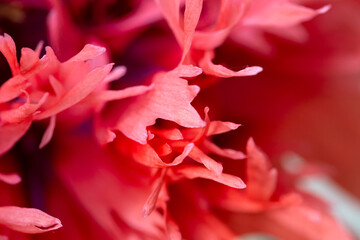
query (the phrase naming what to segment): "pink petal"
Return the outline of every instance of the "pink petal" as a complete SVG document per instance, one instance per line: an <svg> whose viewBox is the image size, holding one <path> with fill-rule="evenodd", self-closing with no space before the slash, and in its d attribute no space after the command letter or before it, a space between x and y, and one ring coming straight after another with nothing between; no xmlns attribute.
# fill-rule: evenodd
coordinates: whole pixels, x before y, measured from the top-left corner
<svg viewBox="0 0 360 240"><path fill-rule="evenodd" d="M166 227L169 240L181 240L184 238L182 238L180 230L178 226L173 220L169 219L167 219L166 223Z"/></svg>
<svg viewBox="0 0 360 240"><path fill-rule="evenodd" d="M194 37L193 44L192 46L197 49L208 50L212 50L218 47L223 43L230 33L233 28L240 20L244 12L244 5L245 5L244 1L221 1L221 7L216 25L214 30L206 31L196 31Z"/></svg>
<svg viewBox="0 0 360 240"><path fill-rule="evenodd" d="M200 16L202 10L203 0L186 0L185 2L184 23L184 36L183 53L181 61L182 64L185 59L185 58L189 51L193 40L193 36L195 32L196 27L198 23Z"/></svg>
<svg viewBox="0 0 360 240"><path fill-rule="evenodd" d="M103 47L101 47L90 44L86 44L82 50L77 54L73 57L68 60L67 62L76 61L85 61L93 59L98 56L104 53L107 50Z"/></svg>
<svg viewBox="0 0 360 240"><path fill-rule="evenodd" d="M322 239L331 240L353 240L350 234L333 218L329 214L305 204L299 204L291 207L282 208L275 210L269 211L264 214L241 215L241 213L233 219L236 225L235 230L237 228L241 229L242 223L246 224L247 229L242 229L247 232L252 231L262 232L270 234L281 239L304 240Z"/></svg>
<svg viewBox="0 0 360 240"><path fill-rule="evenodd" d="M165 143L161 145L156 148L156 151L159 157L167 156L168 155L173 152L172 149L168 143Z"/></svg>
<svg viewBox="0 0 360 240"><path fill-rule="evenodd" d="M49 78L50 85L51 85L54 91L57 98L60 98L65 92L64 86L52 75L50 75Z"/></svg>
<svg viewBox="0 0 360 240"><path fill-rule="evenodd" d="M207 136L210 136L225 133L236 129L242 125L240 124L236 124L231 122L215 121L211 121L207 132Z"/></svg>
<svg viewBox="0 0 360 240"><path fill-rule="evenodd" d="M47 145L50 141L53 135L55 127L56 121L56 115L54 115L50 117L50 122L43 136L40 144L39 147L41 149Z"/></svg>
<svg viewBox="0 0 360 240"><path fill-rule="evenodd" d="M93 94L91 97L89 95L89 99L91 99L91 101L98 102L105 102L123 99L124 98L132 97L136 96L141 95L153 89L154 85L149 85L151 86L140 86L130 87L125 89L119 90L107 90L98 92Z"/></svg>
<svg viewBox="0 0 360 240"><path fill-rule="evenodd" d="M181 77L195 77L201 74L202 73L202 69L198 67L191 65L186 65L182 64L179 66L170 72L176 76Z"/></svg>
<svg viewBox="0 0 360 240"><path fill-rule="evenodd" d="M3 103L11 100L17 97L21 94L21 91L26 89L30 84L24 76L20 75L16 75L5 82L0 88L0 103Z"/></svg>
<svg viewBox="0 0 360 240"><path fill-rule="evenodd" d="M176 77L171 74L158 74L153 79L154 88L146 93L135 98L134 98L132 102L127 104L118 117L117 123L115 128L121 131L129 138L142 144L146 143L148 137L146 127L153 125L158 118L173 121L184 127L202 127L204 124L199 115L190 103L197 94L200 89L196 86L189 86L186 80Z"/></svg>
<svg viewBox="0 0 360 240"><path fill-rule="evenodd" d="M219 147L210 141L206 139L203 142L203 146L206 150L219 156L221 156L235 160L245 159L246 157L246 156L243 152L234 150L232 149L224 149Z"/></svg>
<svg viewBox="0 0 360 240"><path fill-rule="evenodd" d="M268 27L285 27L292 26L311 19L318 15L326 12L330 9L330 5L327 5L317 10L312 9L298 5L287 0L280 0L270 1L262 0L258 0L253 3L248 14L244 17L243 24L246 25L252 25Z"/></svg>
<svg viewBox="0 0 360 240"><path fill-rule="evenodd" d="M182 140L184 139L182 134L180 130L176 128L169 129L159 130L155 128L150 130L152 131L151 132L166 139L175 141L178 140Z"/></svg>
<svg viewBox="0 0 360 240"><path fill-rule="evenodd" d="M0 156L6 152L13 147L13 146L26 132L29 128L32 122L31 119L25 119L27 120L14 124L5 124L0 126Z"/></svg>
<svg viewBox="0 0 360 240"><path fill-rule="evenodd" d="M20 106L14 109L9 110L0 112L0 118L3 122L10 123L18 123L23 121L27 118L31 117L41 106L46 100L49 94L45 93L39 101L38 103L31 103L28 95L27 98L27 102ZM27 94L26 92L23 93Z"/></svg>
<svg viewBox="0 0 360 240"><path fill-rule="evenodd" d="M191 143L185 146L182 153L175 158L171 163L166 163L162 160L154 149L148 144L143 145L138 143L133 142L133 146L130 151L133 158L140 163L150 167L167 167L179 165L189 154L195 145ZM129 147L128 145L127 148Z"/></svg>
<svg viewBox="0 0 360 240"><path fill-rule="evenodd" d="M191 158L196 161L203 164L205 167L214 173L214 175L219 176L221 175L223 169L222 165L211 158L201 151L199 148L195 147L194 147L191 152L190 155Z"/></svg>
<svg viewBox="0 0 360 240"><path fill-rule="evenodd" d="M79 102L90 94L105 78L112 68L113 64L109 64L102 67L96 68L86 75L87 76L72 88L61 98L54 104L50 107L40 113L40 114L36 115L36 119L39 120L44 119L51 116L63 111Z"/></svg>
<svg viewBox="0 0 360 240"><path fill-rule="evenodd" d="M263 70L261 67L256 66L250 67L246 67L246 68L236 72L229 69L221 65L216 65L212 63L212 58L214 57L214 53L211 51L207 51L204 55L204 57L200 60L199 64L200 66L206 74L220 77L225 78L233 77L252 76L257 74Z"/></svg>
<svg viewBox="0 0 360 240"><path fill-rule="evenodd" d="M0 173L0 180L6 183L11 185L15 185L21 182L21 178L18 174L14 173L8 174Z"/></svg>
<svg viewBox="0 0 360 240"><path fill-rule="evenodd" d="M183 151L180 155L175 158L173 162L175 163L179 163L183 162L183 161L191 152L195 145L192 143L190 143L185 146Z"/></svg>
<svg viewBox="0 0 360 240"><path fill-rule="evenodd" d="M143 208L143 214L142 212L143 217L148 217L153 211L155 209L157 200L161 189L164 183L164 178L166 174L166 169L163 169L160 176L157 180L155 186L147 200Z"/></svg>
<svg viewBox="0 0 360 240"><path fill-rule="evenodd" d="M36 52L29 48L22 48L21 51L20 66L20 70L21 74L23 74L29 71L37 64L39 60L39 56Z"/></svg>
<svg viewBox="0 0 360 240"><path fill-rule="evenodd" d="M275 168L271 168L269 160L266 156L261 150L257 148L252 137L248 141L246 149L248 157L247 164L247 177L248 181L247 184L248 186L247 191L250 197L257 200L265 200L263 201L269 200L275 189L277 180L277 172Z"/></svg>
<svg viewBox="0 0 360 240"><path fill-rule="evenodd" d="M177 173L175 174L181 174L190 179L199 178L203 178L215 181L234 188L241 189L245 188L246 186L244 182L238 177L231 175L223 173L219 176L217 176L214 172L202 167L198 166L181 166L173 170Z"/></svg>
<svg viewBox="0 0 360 240"><path fill-rule="evenodd" d="M0 224L4 225L9 228L20 232L29 233L40 233L58 229L58 228L62 227L60 220L49 215L37 209L29 208L23 208L12 206L8 206L6 207L0 207Z"/></svg>
<svg viewBox="0 0 360 240"><path fill-rule="evenodd" d="M180 19L179 13L180 9L180 0L156 0L165 17L179 44L182 46L184 41L183 36L184 35L183 31L180 27L179 23Z"/></svg>
<svg viewBox="0 0 360 240"><path fill-rule="evenodd" d="M5 33L4 36L0 36L0 50L7 60L12 72L12 75L15 76L19 74L19 65L17 59L16 52L16 48L15 44L13 40L9 35Z"/></svg>
<svg viewBox="0 0 360 240"><path fill-rule="evenodd" d="M57 154L59 164L56 169L62 181L74 194L88 213L109 235L111 239L130 239L125 236L131 235L137 239L165 239L160 235L163 230L159 228L164 222L164 218L155 211L145 219L141 215L142 209L150 193L149 184L150 179L143 167L129 162L126 158L122 159L120 168L113 158L107 155L103 148L100 148L97 143L92 142L92 138L75 136L70 140L66 140L65 145L61 145L58 151L65 154ZM84 163L81 159L86 159L86 171L83 171L84 167ZM129 233L124 233L124 229L129 231Z"/></svg>
<svg viewBox="0 0 360 240"><path fill-rule="evenodd" d="M48 37L51 44L60 60L64 60L68 59L83 46L82 39L81 35L79 31L74 25L66 9L63 2L58 0L53 0L49 2L51 2L53 6L51 10L48 15L47 20Z"/></svg>
<svg viewBox="0 0 360 240"><path fill-rule="evenodd" d="M121 77L125 75L127 70L125 66L117 66L112 69L112 70L105 79L104 82L104 83L108 83L113 81L116 80L120 79Z"/></svg>

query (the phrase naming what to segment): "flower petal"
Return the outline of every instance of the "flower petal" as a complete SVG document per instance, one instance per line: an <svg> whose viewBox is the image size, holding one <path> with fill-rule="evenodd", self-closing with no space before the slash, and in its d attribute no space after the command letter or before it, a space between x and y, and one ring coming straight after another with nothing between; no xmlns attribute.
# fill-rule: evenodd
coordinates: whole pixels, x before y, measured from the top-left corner
<svg viewBox="0 0 360 240"><path fill-rule="evenodd" d="M216 121L211 121L207 132L207 136L210 136L225 133L236 129L242 125L230 122Z"/></svg>
<svg viewBox="0 0 360 240"><path fill-rule="evenodd" d="M21 94L21 91L26 89L30 84L24 76L20 75L17 75L7 80L0 88L0 103L3 103L11 100L17 97Z"/></svg>
<svg viewBox="0 0 360 240"><path fill-rule="evenodd" d="M236 72L229 69L221 65L215 65L212 61L213 56L214 58L214 53L211 51L207 51L204 55L204 57L200 60L199 64L200 66L206 74L212 75L224 78L235 77L252 76L257 74L263 70L261 67L256 66L250 67L246 67L246 68Z"/></svg>
<svg viewBox="0 0 360 240"><path fill-rule="evenodd" d="M5 32L4 36L0 36L0 51L5 57L11 69L12 75L15 76L19 74L19 65L17 59L16 51L16 47L14 42L12 38L7 34Z"/></svg>
<svg viewBox="0 0 360 240"><path fill-rule="evenodd" d="M9 124L1 125L0 128L0 156L6 152L13 147L13 146L26 132L29 128L32 122L31 119L25 119L27 120L14 124Z"/></svg>
<svg viewBox="0 0 360 240"><path fill-rule="evenodd" d="M0 173L0 180L6 183L11 185L15 185L21 182L21 177L16 173L7 174L3 173Z"/></svg>
<svg viewBox="0 0 360 240"><path fill-rule="evenodd" d="M214 175L219 176L221 175L223 169L222 165L211 158L201 151L198 147L194 147L191 152L189 156L196 161L203 164L205 167L214 173Z"/></svg>
<svg viewBox="0 0 360 240"><path fill-rule="evenodd" d="M249 138L247 145L247 153L248 157L247 164L247 179L248 179L247 183L248 187L247 186L247 191L250 197L257 200L265 200L263 201L269 200L275 189L277 180L277 172L275 168L271 168L269 160L266 156L261 150L257 148L252 138Z"/></svg>
<svg viewBox="0 0 360 240"><path fill-rule="evenodd" d="M143 208L143 214L142 212L143 217L148 217L153 211L155 209L157 200L161 189L164 183L164 178L166 174L166 169L162 169L160 177L157 180L154 188L147 200Z"/></svg>
<svg viewBox="0 0 360 240"><path fill-rule="evenodd" d="M37 63L39 60L39 55L33 50L29 48L23 48L21 49L20 68L20 73L23 74L27 72L33 68Z"/></svg>
<svg viewBox="0 0 360 240"><path fill-rule="evenodd" d="M86 44L82 50L77 54L73 57L68 60L67 62L78 61L85 61L93 59L98 56L102 54L106 51L106 48L97 46L90 44Z"/></svg>
<svg viewBox="0 0 360 240"><path fill-rule="evenodd" d="M228 158L236 160L245 159L246 157L246 156L243 152L231 149L224 149L219 147L210 141L206 139L203 142L203 147L205 147L209 152L219 155L217 156L222 156Z"/></svg>
<svg viewBox="0 0 360 240"><path fill-rule="evenodd" d="M291 2L287 0L280 0L270 1L262 0L258 0L253 2L249 11L245 17L244 16L243 24L246 25L270 27L285 27L292 26L311 19L318 15L326 12L330 9L330 5L327 5L317 10L310 9Z"/></svg>
<svg viewBox="0 0 360 240"><path fill-rule="evenodd" d="M47 145L50 141L53 135L55 127L56 121L56 115L54 115L50 117L50 122L43 136L40 144L39 147L41 149Z"/></svg>
<svg viewBox="0 0 360 240"><path fill-rule="evenodd" d="M132 99L132 102L126 104L126 107L122 106L119 114L116 126L114 128L119 130L124 133L127 137L142 144L146 143L148 137L146 127L153 125L158 118L173 121L184 127L200 127L204 125L204 123L197 112L190 104L193 99L197 94L200 89L196 86L189 86L186 80L176 77L172 74L166 74L162 73L155 76L153 82L154 88L144 94Z"/></svg>
<svg viewBox="0 0 360 240"><path fill-rule="evenodd" d="M228 174L223 173L219 176L217 176L214 172L207 169L203 167L197 166L180 166L173 170L176 174L180 174L190 179L199 178L203 178L215 181L234 188L241 189L245 188L246 186L244 182L238 177Z"/></svg>
<svg viewBox="0 0 360 240"><path fill-rule="evenodd" d="M104 102L118 100L125 98L131 97L143 94L151 90L154 86L155 85L151 85L149 86L136 86L127 88L120 90L107 90L98 92L89 97L92 101L99 102Z"/></svg>
<svg viewBox="0 0 360 240"><path fill-rule="evenodd" d="M182 58L180 63L182 64L184 61L190 49L193 40L193 36L195 32L196 27L198 23L200 16L202 10L203 0L186 0L185 2L184 23L184 38L183 51Z"/></svg>
<svg viewBox="0 0 360 240"><path fill-rule="evenodd" d="M23 121L27 118L31 117L41 106L46 100L49 94L45 93L39 101L38 103L31 103L27 92L23 91L27 96L27 102L18 107L13 109L0 112L0 118L3 122L8 123L18 123Z"/></svg>
<svg viewBox="0 0 360 240"><path fill-rule="evenodd" d="M112 68L113 64L109 64L102 67L96 68L89 73L88 73L86 77L67 92L58 101L48 108L37 115L36 114L36 119L39 120L44 119L51 116L63 111L79 102L90 94L105 78Z"/></svg>
<svg viewBox="0 0 360 240"><path fill-rule="evenodd" d="M5 207L0 207L0 224L4 225L9 228L18 231L26 233L40 233L48 231L55 230L62 227L60 220L49 215L37 209L29 208L23 208L12 206L7 206Z"/></svg>

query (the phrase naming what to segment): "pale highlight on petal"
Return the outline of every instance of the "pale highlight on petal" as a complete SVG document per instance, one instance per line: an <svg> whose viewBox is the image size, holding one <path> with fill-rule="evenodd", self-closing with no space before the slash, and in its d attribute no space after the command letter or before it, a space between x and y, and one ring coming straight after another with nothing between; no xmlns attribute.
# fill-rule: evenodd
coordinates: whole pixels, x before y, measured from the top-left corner
<svg viewBox="0 0 360 240"><path fill-rule="evenodd" d="M0 173L0 180L6 183L11 185L15 185L21 182L21 177L16 173L4 174L6 173Z"/></svg>

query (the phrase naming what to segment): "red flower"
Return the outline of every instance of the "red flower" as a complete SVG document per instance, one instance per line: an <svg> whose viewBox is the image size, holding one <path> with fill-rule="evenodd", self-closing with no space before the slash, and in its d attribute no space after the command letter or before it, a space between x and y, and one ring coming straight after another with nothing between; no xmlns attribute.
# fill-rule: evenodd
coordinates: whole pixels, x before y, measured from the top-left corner
<svg viewBox="0 0 360 240"><path fill-rule="evenodd" d="M298 189L298 182L308 173L326 172L320 166L310 164L295 173L289 172L278 162L270 160L249 135L254 135L256 140L271 154L271 160L289 146L304 152L313 148L293 142L292 134L299 136L298 118L305 110L297 108L290 116L284 113L298 102L280 100L309 88L315 96L326 82L311 74L321 72L311 56L306 64L300 56L309 56L299 50L295 57L291 57L295 47L285 40L295 41L299 49L311 33L311 27L301 24L328 11L329 5L320 3L312 7L300 5L301 1L279 0L217 0L95 1L77 0L71 1L51 0L48 5L42 1L25 2L23 6L10 6L26 15L26 21L13 23L3 29L11 29L33 23L31 11L42 11L42 20L47 22L48 41L52 47L45 47L45 53L41 58L42 42L35 49L23 48L18 62L14 40L7 33L0 37L0 50L10 67L12 78L4 79L0 87L0 156L15 168L2 172L19 172L24 180L20 186L28 190L22 194L15 189L0 188L6 199L1 200L0 213L1 235L12 237L12 230L28 233L38 233L57 229L62 226L60 221L34 208L20 208L13 205L36 207L59 217L65 226L51 235L42 234L39 238L66 239L231 239L248 233L259 232L286 239L353 239L343 226L330 215L330 208L325 201ZM20 182L19 174L0 174L0 180L11 185ZM305 76L317 80L301 88L293 82ZM216 119L227 119L245 123L244 127L229 121L210 121L208 105ZM21 31L13 37L26 43L29 38ZM44 38L45 29L39 28L32 36ZM235 79L221 82L217 80L241 76L241 81ZM0 5L0 19L7 16ZM258 108L254 102L264 104L267 108ZM203 119L198 109L205 109ZM112 61L122 66L113 68ZM312 104L307 109L318 109ZM3 161L0 167L5 167L7 162ZM309 142L316 142L316 135ZM246 154L239 150L246 147ZM347 63L357 62L350 58ZM262 86L267 79L273 80ZM120 4L121 10L115 11ZM282 75L287 81L281 81Z"/></svg>

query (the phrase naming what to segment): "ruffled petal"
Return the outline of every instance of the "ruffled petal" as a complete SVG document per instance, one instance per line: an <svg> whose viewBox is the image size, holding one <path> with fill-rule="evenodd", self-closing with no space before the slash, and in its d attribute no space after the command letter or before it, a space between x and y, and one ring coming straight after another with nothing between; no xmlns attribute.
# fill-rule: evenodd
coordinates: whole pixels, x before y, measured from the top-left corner
<svg viewBox="0 0 360 240"><path fill-rule="evenodd" d="M95 69L88 73L86 77L72 88L63 95L58 101L48 108L37 115L36 114L36 119L39 120L44 119L51 116L63 111L79 102L90 94L105 78L112 68L113 64L109 64L102 67L95 68Z"/></svg>
<svg viewBox="0 0 360 240"><path fill-rule="evenodd" d="M190 103L197 94L200 89L196 86L189 86L186 80L176 77L172 74L158 74L153 79L154 88L146 93L137 97L123 109L121 114L118 118L116 126L114 128L119 130L125 134L129 138L142 144L146 143L148 136L146 127L153 125L158 118L173 121L184 127L198 127L205 126L199 115Z"/></svg>

